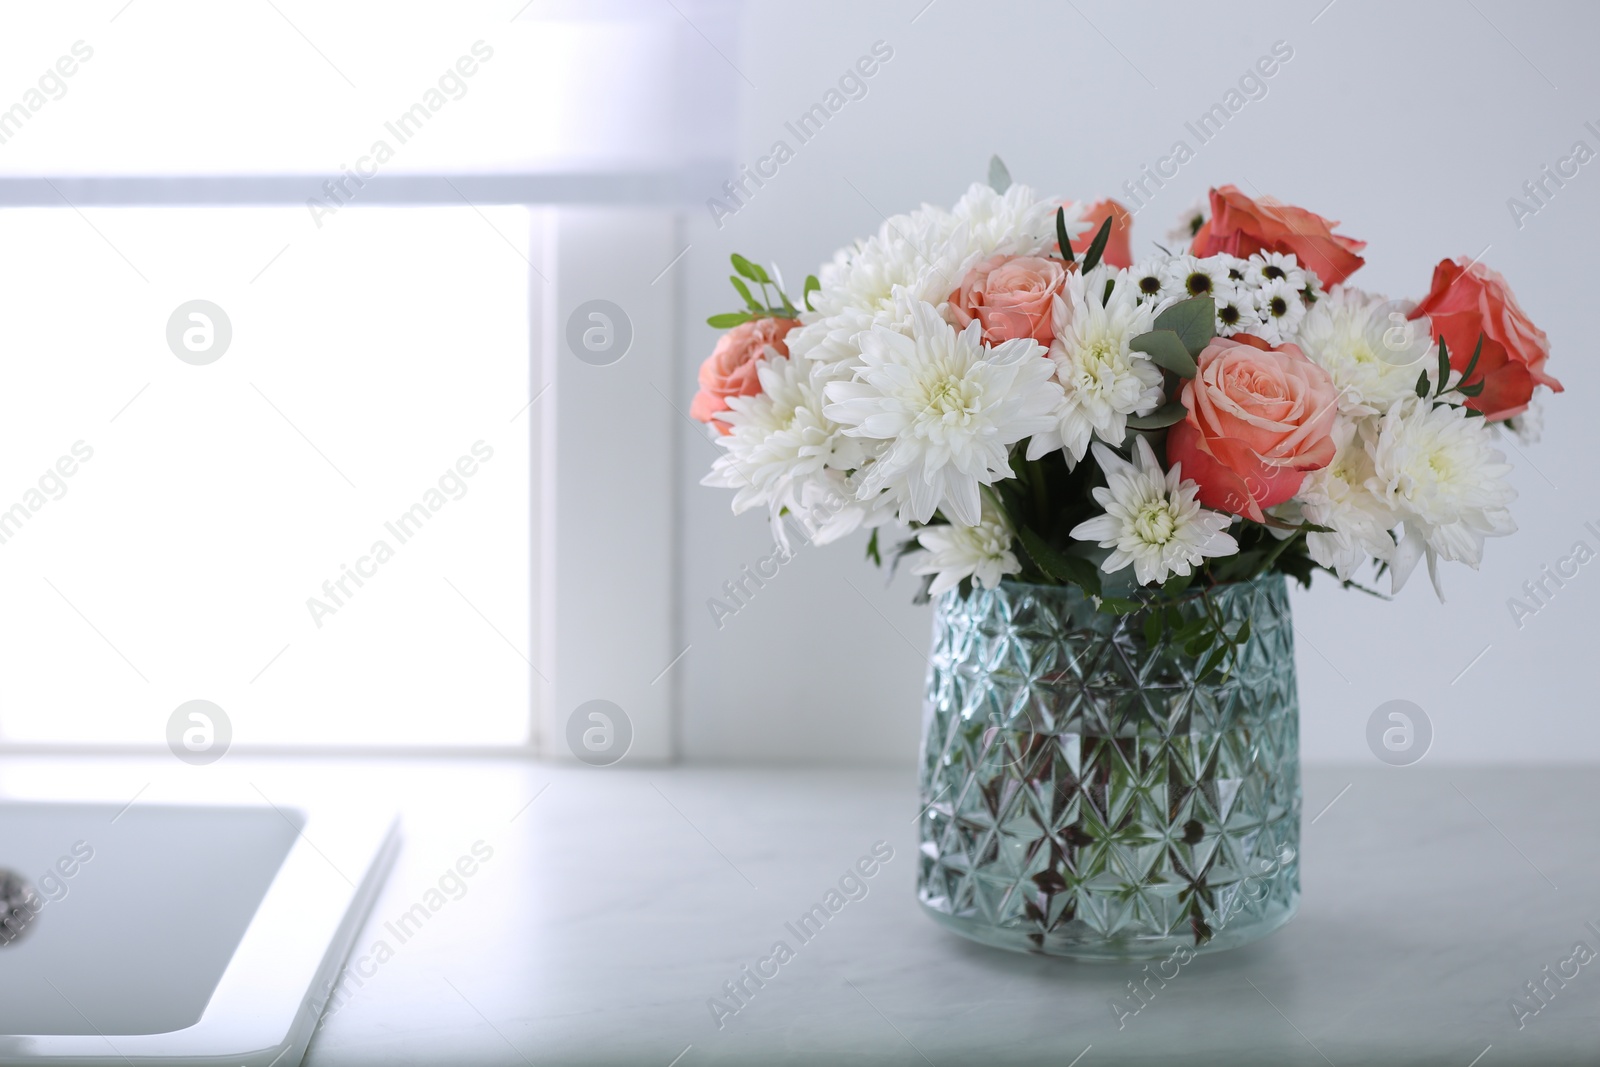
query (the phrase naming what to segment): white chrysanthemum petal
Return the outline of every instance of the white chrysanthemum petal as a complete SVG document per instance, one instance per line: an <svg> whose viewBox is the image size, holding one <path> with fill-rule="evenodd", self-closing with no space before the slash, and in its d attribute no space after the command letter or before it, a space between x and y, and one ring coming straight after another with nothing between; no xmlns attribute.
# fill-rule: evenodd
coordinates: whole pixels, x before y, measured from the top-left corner
<svg viewBox="0 0 1600 1067"><path fill-rule="evenodd" d="M1069 532L1074 539L1096 541L1100 547L1113 550L1101 566L1109 574L1132 564L1139 585L1165 582L1172 575L1187 575L1207 558L1237 553L1238 543L1226 531L1233 520L1229 516L1202 508L1196 499L1197 484L1182 480L1179 467L1163 472L1146 438L1137 436L1133 465L1102 444L1093 444L1093 455L1107 478L1108 486L1095 489L1093 495L1107 513L1080 523Z"/></svg>
<svg viewBox="0 0 1600 1067"><path fill-rule="evenodd" d="M935 306L923 302L913 310L909 336L881 326L861 335L861 365L853 381L825 383L826 417L844 426L848 436L879 442L882 450L862 478L858 493L864 500L886 489L894 494L903 521L927 522L941 508L953 523L975 526L982 516L976 487L1013 476L1008 460L1008 446L1050 427L1061 396L1043 347L1029 339L1012 340L991 348L983 345L981 328L976 321L960 333L943 320Z"/></svg>
<svg viewBox="0 0 1600 1067"><path fill-rule="evenodd" d="M983 503L980 521L974 526L936 525L922 530L916 535L922 550L917 556L913 574L935 576L928 590L930 596L936 596L959 585L966 578L972 578L983 588L995 588L1004 575L1018 573L1021 565L1012 550L1013 534L1003 514L986 498Z"/></svg>
<svg viewBox="0 0 1600 1067"><path fill-rule="evenodd" d="M1426 556L1437 587L1436 563L1440 559L1460 561L1477 568L1486 537L1508 535L1516 529L1507 507L1517 494L1508 482L1511 469L1493 443L1483 419L1469 416L1463 408L1447 405L1435 406L1414 397L1395 403L1381 419L1372 453L1374 470L1367 487L1393 510L1405 528L1392 567L1396 592L1419 558Z"/></svg>
<svg viewBox="0 0 1600 1067"><path fill-rule="evenodd" d="M1083 458L1094 438L1119 445L1125 436L1128 415L1149 413L1163 401L1161 370L1144 354L1130 349L1131 339L1152 329L1152 309L1138 301L1135 281L1127 271L1112 274L1098 269L1087 278L1069 274L1065 297L1056 309L1054 321L1059 324L1050 354L1064 397L1055 425L1029 442L1028 459L1034 459L1060 448L1073 465ZM1114 282L1110 297L1103 300L1106 279Z"/></svg>
<svg viewBox="0 0 1600 1067"><path fill-rule="evenodd" d="M1389 560L1396 544L1389 531L1399 522L1392 508L1371 490L1370 484L1374 471L1371 450L1375 442L1378 419L1357 420L1341 417L1333 430L1337 451L1329 466L1308 474L1290 512L1287 508L1275 509L1279 517L1326 527L1332 532L1309 532L1306 536L1308 554L1317 563L1334 571L1341 579L1348 580L1370 558Z"/></svg>
<svg viewBox="0 0 1600 1067"><path fill-rule="evenodd" d="M1410 306L1353 288L1338 286L1310 307L1297 329L1297 342L1309 359L1328 371L1340 393L1340 413L1358 416L1384 413L1397 401L1413 395L1419 373L1433 366L1431 334L1427 320L1407 320Z"/></svg>

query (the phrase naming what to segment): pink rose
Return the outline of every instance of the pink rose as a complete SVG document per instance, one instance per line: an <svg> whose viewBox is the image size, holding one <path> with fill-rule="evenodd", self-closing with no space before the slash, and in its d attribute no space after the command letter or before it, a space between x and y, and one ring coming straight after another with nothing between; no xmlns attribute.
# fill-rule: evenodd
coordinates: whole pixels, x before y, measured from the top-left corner
<svg viewBox="0 0 1600 1067"><path fill-rule="evenodd" d="M771 355L787 357L789 353L784 339L787 333L799 324L796 319L762 318L743 323L726 332L718 341L713 352L701 365L698 377L700 388L693 400L690 412L691 418L712 424L724 436L733 429L725 422L715 417L719 412L728 410L728 397L757 395L761 390L758 374L758 361Z"/></svg>
<svg viewBox="0 0 1600 1067"><path fill-rule="evenodd" d="M1466 406L1483 412L1490 421L1515 417L1525 412L1536 385L1544 385L1559 393L1564 387L1544 370L1549 353L1548 336L1528 319L1502 276L1482 264L1444 259L1436 266L1430 291L1413 312L1412 318L1428 315L1434 340L1445 339L1453 370L1464 372L1481 335L1484 343L1472 380L1484 382L1483 393L1466 401Z"/></svg>
<svg viewBox="0 0 1600 1067"><path fill-rule="evenodd" d="M1203 505L1263 522L1263 509L1287 501L1299 491L1307 472L1323 468L1332 461L1336 447L1331 435L1337 411L1337 391L1329 375L1292 344L1265 349L1230 338L1216 338L1198 355L1198 375L1184 384L1180 397L1189 415L1169 430L1166 446L1168 463L1182 465L1182 476L1198 483L1198 498Z"/></svg>
<svg viewBox="0 0 1600 1067"><path fill-rule="evenodd" d="M1260 251L1294 255L1301 266L1314 272L1325 288L1340 284L1365 262L1359 253L1367 243L1332 232L1337 223L1293 205L1285 204L1269 196L1253 199L1230 184L1210 190L1211 216L1194 236L1189 254L1202 258L1224 253L1246 258Z"/></svg>
<svg viewBox="0 0 1600 1067"><path fill-rule="evenodd" d="M1053 304L1064 288L1066 273L1061 261L1041 257L996 255L985 260L970 270L958 289L948 297L947 318L958 329L963 329L975 319L982 324L984 343L994 345L1009 340L1030 337L1048 347L1055 334Z"/></svg>

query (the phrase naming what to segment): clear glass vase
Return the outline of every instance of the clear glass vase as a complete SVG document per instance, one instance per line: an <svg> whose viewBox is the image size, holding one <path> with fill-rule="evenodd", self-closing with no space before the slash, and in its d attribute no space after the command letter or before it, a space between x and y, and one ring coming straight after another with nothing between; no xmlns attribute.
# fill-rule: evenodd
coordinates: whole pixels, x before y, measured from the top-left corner
<svg viewBox="0 0 1600 1067"><path fill-rule="evenodd" d="M1202 663L1173 638L1173 627L1149 623L1149 610L1119 616L1101 612L1079 589L1004 582L996 589L946 593L937 603L922 739L919 900L934 920L973 940L1018 951L1101 960L1146 959L1231 948L1263 936L1289 920L1298 905L1299 780L1297 699L1291 618L1284 576L1212 588L1207 595L1231 631L1248 618L1251 630L1230 669L1200 678ZM1197 594L1179 605L1186 618L1205 608Z"/></svg>

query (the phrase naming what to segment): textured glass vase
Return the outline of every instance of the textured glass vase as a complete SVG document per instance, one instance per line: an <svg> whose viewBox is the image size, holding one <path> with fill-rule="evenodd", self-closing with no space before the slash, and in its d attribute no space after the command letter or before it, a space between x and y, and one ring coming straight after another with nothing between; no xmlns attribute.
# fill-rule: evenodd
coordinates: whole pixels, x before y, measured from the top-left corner
<svg viewBox="0 0 1600 1067"><path fill-rule="evenodd" d="M1297 703L1292 628L1285 578L1277 574L1209 591L1230 632L1248 618L1251 631L1230 671L1199 679L1201 664L1173 639L1171 627L1147 641L1147 611L1120 616L1103 613L1078 589L1004 582L998 589L947 593L937 602L922 740L919 899L928 914L952 930L984 943L1013 950L1090 959L1141 959L1232 947L1259 938L1288 921L1297 907L1300 798ZM1180 608L1190 617L1204 606L1192 597Z"/></svg>

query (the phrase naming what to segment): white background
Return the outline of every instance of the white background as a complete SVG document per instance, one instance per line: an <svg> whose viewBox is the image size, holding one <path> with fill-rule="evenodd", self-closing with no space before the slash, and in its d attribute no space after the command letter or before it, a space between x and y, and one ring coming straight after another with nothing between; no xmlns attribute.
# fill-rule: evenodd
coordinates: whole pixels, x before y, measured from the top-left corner
<svg viewBox="0 0 1600 1067"><path fill-rule="evenodd" d="M1180 210L1210 185L1234 181L1343 221L1342 232L1370 241L1354 283L1397 296L1421 297L1439 258L1479 254L1505 275L1554 348L1550 369L1568 388L1548 403L1545 440L1513 461L1520 533L1489 545L1482 572L1449 565L1443 606L1421 578L1388 605L1325 583L1295 598L1304 752L1309 761L1370 761L1363 730L1374 707L1396 697L1420 703L1435 725L1430 763L1590 761L1600 758L1594 679L1594 620L1600 607L1600 563L1591 564L1519 631L1505 602L1581 537L1600 547L1583 522L1600 519L1590 413L1600 381L1593 356L1593 252L1600 222L1600 161L1591 163L1518 231L1505 201L1581 138L1600 151L1584 120L1600 121L1600 78L1592 59L1600 8L1580 3L1526 5L1483 0L1418 3L1171 4L1034 3L815 0L803 6L753 4L742 34L738 160L752 164L784 131L880 38L896 49L862 100L851 102L719 231L703 204L689 212L688 319L731 308L726 252L777 261L796 282L849 239L920 202L952 203L998 152L1017 180L1076 199L1112 194L1183 138L1198 152L1134 223L1136 255L1169 228ZM856 541L805 551L718 632L703 601L770 546L761 519L728 515L728 493L695 485L713 451L691 440L684 448L684 625L695 646L683 663L685 752L696 758L863 762L911 759L916 744L930 609L909 607L910 581L886 589ZM1200 146L1186 128L1280 39L1295 55L1211 143ZM710 351L715 331L689 326L685 368Z"/></svg>

